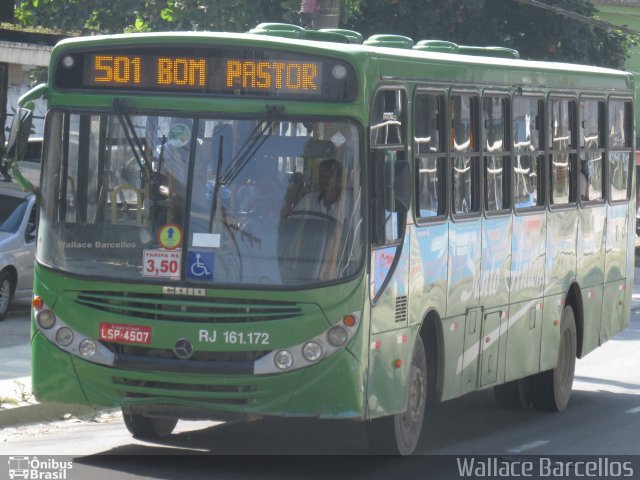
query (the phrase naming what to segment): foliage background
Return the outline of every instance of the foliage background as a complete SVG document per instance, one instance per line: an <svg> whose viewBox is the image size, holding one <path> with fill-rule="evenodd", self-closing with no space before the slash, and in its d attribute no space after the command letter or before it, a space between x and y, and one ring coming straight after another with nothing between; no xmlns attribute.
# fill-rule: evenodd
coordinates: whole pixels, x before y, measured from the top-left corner
<svg viewBox="0 0 640 480"><path fill-rule="evenodd" d="M405 35L417 40L429 38L447 40L462 44L503 46L517 49L523 58L581 63L622 69L630 49L638 43L638 38L615 29L606 29L572 19L514 0L320 0L334 4L341 3L341 26L362 32L365 37L378 32ZM95 32L108 33L179 30L245 31L262 22L282 22L300 24L300 0L112 0L108 2L93 0L15 0L15 18L23 26L41 26L86 34ZM559 9L571 10L589 18L597 14L594 5L586 0L540 0Z"/></svg>
<svg viewBox="0 0 640 480"><path fill-rule="evenodd" d="M493 45L514 48L520 52L522 58L590 64L622 69L630 48L637 44L637 37L629 35L617 29L604 29L545 10L513 0L424 0L416 1L394 0L361 0L359 16L348 24L366 35L380 31L381 26L390 33L403 34L416 40L434 38L470 45ZM591 19L598 12L591 2L582 0L542 0L558 9L570 10Z"/></svg>

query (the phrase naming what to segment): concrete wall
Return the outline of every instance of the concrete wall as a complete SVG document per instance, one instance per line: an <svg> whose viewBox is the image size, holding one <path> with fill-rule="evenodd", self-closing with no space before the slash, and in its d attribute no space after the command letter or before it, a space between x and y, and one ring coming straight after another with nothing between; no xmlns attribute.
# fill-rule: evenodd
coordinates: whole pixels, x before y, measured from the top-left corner
<svg viewBox="0 0 640 480"><path fill-rule="evenodd" d="M19 97L28 91L29 73L37 67L48 67L52 47L48 45L13 42L0 40L0 62L8 64L9 69L6 108L7 116L4 128L10 127ZM34 114L34 135L39 136L43 135L44 114L46 110L46 101L40 99L36 104L36 110Z"/></svg>
<svg viewBox="0 0 640 480"><path fill-rule="evenodd" d="M5 128L10 128L13 121L14 112L17 107L18 101L20 97L29 90L29 80L28 75L37 65L27 65L9 64L8 86L7 95L7 116L5 124ZM44 127L44 117L47 106L46 100L40 99L35 102L36 106L33 122L34 136L42 136Z"/></svg>

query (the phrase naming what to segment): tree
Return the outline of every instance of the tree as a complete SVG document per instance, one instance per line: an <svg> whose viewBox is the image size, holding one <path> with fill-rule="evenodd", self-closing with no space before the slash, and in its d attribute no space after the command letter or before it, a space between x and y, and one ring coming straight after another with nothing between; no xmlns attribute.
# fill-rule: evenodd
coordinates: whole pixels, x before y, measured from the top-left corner
<svg viewBox="0 0 640 480"><path fill-rule="evenodd" d="M405 35L417 40L424 39L441 39L469 45L493 45L514 48L520 52L522 58L580 63L623 69L630 48L637 43L637 37L625 33L619 30L605 28L564 16L557 13L562 9L576 12L587 19L592 19L596 11L594 5L584 0L541 0L544 4L552 5L556 11L551 11L515 0L361 0L359 15L349 23L350 27L368 36L374 33L387 33Z"/></svg>
<svg viewBox="0 0 640 480"><path fill-rule="evenodd" d="M582 63L623 69L630 48L637 43L637 38L620 30L606 28L558 14L562 9L594 21L595 8L588 0L341 0L185 0L113 0L106 2L95 0L15 0L17 21L26 26L44 26L71 31L118 33L125 31L214 30L219 31L245 31L262 22L283 22L299 24L302 4L311 2L320 5L340 3L340 26L362 32L366 36L376 33L393 33L408 36L416 40L428 38L447 40L462 44L503 46L518 49L522 58ZM540 8L540 2L548 7Z"/></svg>
<svg viewBox="0 0 640 480"><path fill-rule="evenodd" d="M198 30L223 31L245 31L263 22L276 22L299 23L300 0L184 0L112 0L108 2L93 0L16 0L16 19L26 26L43 25L60 28L67 31L77 31L111 33L151 31ZM357 4L358 0L344 0L345 7L342 12L348 17Z"/></svg>

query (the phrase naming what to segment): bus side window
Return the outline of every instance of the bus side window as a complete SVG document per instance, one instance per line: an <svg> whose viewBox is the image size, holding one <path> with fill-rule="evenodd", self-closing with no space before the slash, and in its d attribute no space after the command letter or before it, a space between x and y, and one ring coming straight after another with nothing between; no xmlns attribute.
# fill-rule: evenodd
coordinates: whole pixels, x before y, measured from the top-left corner
<svg viewBox="0 0 640 480"><path fill-rule="evenodd" d="M575 202L577 198L577 190L576 186L577 178L576 173L577 153L575 121L576 117L576 102L568 99L551 99L549 103L550 117L549 131L550 149L551 202L553 205L566 204Z"/></svg>
<svg viewBox="0 0 640 480"><path fill-rule="evenodd" d="M370 141L372 147L391 146L396 146L396 148L404 148L405 127L404 123L405 107L405 92L402 90L381 90L378 93L374 102L371 114Z"/></svg>
<svg viewBox="0 0 640 480"><path fill-rule="evenodd" d="M483 98L482 111L482 118L484 129L483 159L485 184L485 209L488 213L503 211L510 207L508 175L509 146L507 140L507 116L509 101L507 97L487 96Z"/></svg>
<svg viewBox="0 0 640 480"><path fill-rule="evenodd" d="M452 195L453 199L453 215L464 215L475 214L480 211L480 170L478 150L478 97L474 94L455 94L450 97L450 114L452 131L450 140L451 156L451 166L453 173Z"/></svg>
<svg viewBox="0 0 640 480"><path fill-rule="evenodd" d="M416 159L417 183L417 216L424 219L446 214L446 166L445 113L445 94L425 93L419 93L415 98L414 123L414 151Z"/></svg>
<svg viewBox="0 0 640 480"><path fill-rule="evenodd" d="M398 89L383 89L377 93L372 107L370 131L371 160L372 164L373 217L372 234L374 244L380 245L397 243L403 235L406 217L405 206L410 200L399 200L403 196L410 195L411 189L399 186L407 177L405 148L405 128L406 96L404 90Z"/></svg>
<svg viewBox="0 0 640 480"><path fill-rule="evenodd" d="M517 209L531 208L544 205L542 168L544 156L544 148L542 140L542 125L544 125L543 102L541 98L525 96L515 96L513 102L512 119L513 125L512 135L514 150L514 204Z"/></svg>
<svg viewBox="0 0 640 480"><path fill-rule="evenodd" d="M581 201L585 202L594 201L600 201L604 199L603 193L605 132L605 104L604 100L587 99L580 102L580 110L582 117L579 125L580 131L580 166L578 172L578 191Z"/></svg>
<svg viewBox="0 0 640 480"><path fill-rule="evenodd" d="M631 174L630 170L631 166L631 158L633 114L631 102L615 99L610 99L609 104L608 126L609 134L608 171L608 178L610 197L611 202L628 200Z"/></svg>

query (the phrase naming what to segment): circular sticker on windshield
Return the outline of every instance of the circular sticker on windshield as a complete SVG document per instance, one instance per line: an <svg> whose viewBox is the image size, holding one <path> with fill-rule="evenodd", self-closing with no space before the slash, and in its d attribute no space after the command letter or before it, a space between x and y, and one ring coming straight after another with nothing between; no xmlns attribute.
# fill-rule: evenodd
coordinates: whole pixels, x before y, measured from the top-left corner
<svg viewBox="0 0 640 480"><path fill-rule="evenodd" d="M170 127L168 134L167 140L169 144L173 146L182 147L188 144L191 138L191 130L187 125L183 124L175 124Z"/></svg>
<svg viewBox="0 0 640 480"><path fill-rule="evenodd" d="M158 232L158 243L164 248L168 250L172 250L177 248L181 246L183 241L183 232L180 226L173 224L168 224L161 227Z"/></svg>

